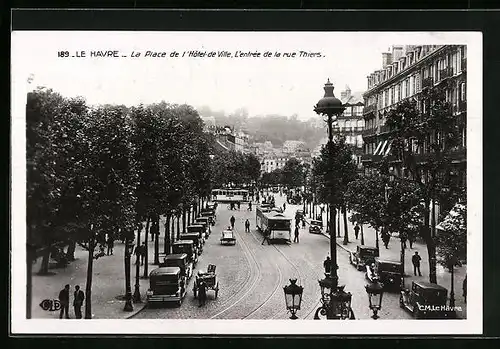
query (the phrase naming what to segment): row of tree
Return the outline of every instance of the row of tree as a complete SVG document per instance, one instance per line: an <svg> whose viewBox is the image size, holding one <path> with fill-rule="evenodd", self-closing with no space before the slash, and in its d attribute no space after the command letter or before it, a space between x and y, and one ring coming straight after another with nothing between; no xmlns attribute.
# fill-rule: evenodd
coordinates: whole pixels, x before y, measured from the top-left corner
<svg viewBox="0 0 500 349"><path fill-rule="evenodd" d="M133 243L136 230L141 230L145 221L146 235L151 225L158 226L161 215L165 218L165 239L170 240L169 222L173 217L186 219L186 212L201 205L201 200L209 195L212 181L210 155L212 151L210 142L203 130L203 124L196 110L189 105L173 105L164 103L128 108L124 106L108 105L90 108L82 98L65 98L49 89L39 89L28 94L26 115L27 163L27 173L28 287L31 283L31 266L39 251L43 251L42 274L48 271L50 253L55 245L70 245L67 252L69 261L73 258L76 243L88 250L89 255L87 276L85 317L91 318L91 289L93 260L103 255L97 249L98 245L104 243L106 236L122 236L128 244ZM166 240L165 251L171 244ZM158 253L155 243L155 258Z"/></svg>

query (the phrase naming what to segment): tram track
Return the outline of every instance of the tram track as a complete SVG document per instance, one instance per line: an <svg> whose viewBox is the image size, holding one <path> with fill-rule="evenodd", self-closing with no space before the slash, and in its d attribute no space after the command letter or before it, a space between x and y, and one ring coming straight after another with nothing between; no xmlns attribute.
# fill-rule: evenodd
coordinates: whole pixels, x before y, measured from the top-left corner
<svg viewBox="0 0 500 349"><path fill-rule="evenodd" d="M214 315L211 316L210 319L214 319L230 310L236 305L242 301L255 287L259 279L261 278L262 272L258 262L248 246L246 241L243 238L240 238L241 244L240 244L247 260L252 261L255 266L255 268L250 267L250 270L256 270L257 274L254 278L252 284L246 289L248 290L242 294L236 301L231 303L231 305L225 308ZM234 296L229 298L226 302L223 303L224 305L233 300L239 293L234 293ZM237 234L241 237L241 234ZM250 258L247 257L250 256Z"/></svg>

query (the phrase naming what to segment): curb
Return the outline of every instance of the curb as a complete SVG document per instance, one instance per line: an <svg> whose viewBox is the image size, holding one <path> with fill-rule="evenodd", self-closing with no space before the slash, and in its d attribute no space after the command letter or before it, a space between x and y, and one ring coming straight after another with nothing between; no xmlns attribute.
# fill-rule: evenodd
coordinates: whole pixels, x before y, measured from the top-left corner
<svg viewBox="0 0 500 349"><path fill-rule="evenodd" d="M132 318L145 309L147 305L147 302L144 302L143 305L136 308L134 306L134 311L128 314L125 318L126 319L130 319Z"/></svg>

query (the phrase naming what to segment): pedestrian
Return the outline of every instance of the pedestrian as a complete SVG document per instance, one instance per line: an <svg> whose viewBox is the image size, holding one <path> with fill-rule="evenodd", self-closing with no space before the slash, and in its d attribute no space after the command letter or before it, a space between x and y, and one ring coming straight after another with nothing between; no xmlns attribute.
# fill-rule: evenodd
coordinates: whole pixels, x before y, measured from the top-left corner
<svg viewBox="0 0 500 349"><path fill-rule="evenodd" d="M207 287L206 283L202 280L201 280L198 286L199 286L199 292L198 296L199 300L199 307L200 307L204 306L206 301L207 295Z"/></svg>
<svg viewBox="0 0 500 349"><path fill-rule="evenodd" d="M113 255L114 242L114 238L112 234L110 234L108 235L107 244L107 255L109 256L110 254Z"/></svg>
<svg viewBox="0 0 500 349"><path fill-rule="evenodd" d="M139 254L140 258L141 265L143 265L145 260L146 252L146 244L144 241L141 246L137 247L140 248Z"/></svg>
<svg viewBox="0 0 500 349"><path fill-rule="evenodd" d="M415 237L416 236L410 235L408 241L409 239L409 244L411 250L413 248L413 244L415 241Z"/></svg>
<svg viewBox="0 0 500 349"><path fill-rule="evenodd" d="M263 232L263 239L261 245L264 245L264 241L265 243L266 239L269 246L269 234L267 230Z"/></svg>
<svg viewBox="0 0 500 349"><path fill-rule="evenodd" d="M245 224L245 232L249 232L248 233L250 232L250 223L248 219L246 219Z"/></svg>
<svg viewBox="0 0 500 349"><path fill-rule="evenodd" d="M467 274L464 279L462 287L463 291L464 302L466 305L467 289Z"/></svg>
<svg viewBox="0 0 500 349"><path fill-rule="evenodd" d="M386 249L388 249L388 245L390 240L390 235L387 231L383 231L382 234L382 240Z"/></svg>
<svg viewBox="0 0 500 349"><path fill-rule="evenodd" d="M325 274L330 274L331 272L331 260L329 256L327 256L323 264L325 272Z"/></svg>
<svg viewBox="0 0 500 349"><path fill-rule="evenodd" d="M401 238L401 242L403 246L403 249L406 249L407 247L406 240L407 242L407 238L404 234Z"/></svg>
<svg viewBox="0 0 500 349"><path fill-rule="evenodd" d="M58 298L61 304L61 306L59 318L62 319L64 314L66 319L69 319L69 294L70 286L68 283L59 293L59 294Z"/></svg>
<svg viewBox="0 0 500 349"><path fill-rule="evenodd" d="M233 217L232 215L230 219L231 229L234 229L235 219L234 215Z"/></svg>
<svg viewBox="0 0 500 349"><path fill-rule="evenodd" d="M355 227L354 228L355 234L355 238L358 239L360 228L358 224L356 223Z"/></svg>
<svg viewBox="0 0 500 349"><path fill-rule="evenodd" d="M238 200L237 205L238 210L240 210L240 203Z"/></svg>
<svg viewBox="0 0 500 349"><path fill-rule="evenodd" d="M302 228L305 228L306 226L306 222L304 217L302 217Z"/></svg>
<svg viewBox="0 0 500 349"><path fill-rule="evenodd" d="M283 203L283 211L287 210L286 209L286 203Z"/></svg>
<svg viewBox="0 0 500 349"><path fill-rule="evenodd" d="M83 305L83 302L85 298L84 292L80 289L79 284L75 286L74 298L73 307L74 305L75 317L78 319L82 319L82 313L81 309Z"/></svg>
<svg viewBox="0 0 500 349"><path fill-rule="evenodd" d="M293 243L294 242L299 243L299 229L297 225L295 228L294 237Z"/></svg>
<svg viewBox="0 0 500 349"><path fill-rule="evenodd" d="M252 211L252 202L250 201L248 205L248 210L251 211Z"/></svg>
<svg viewBox="0 0 500 349"><path fill-rule="evenodd" d="M414 274L416 277L418 271L419 276L422 276L420 269L420 265L421 257L418 253L418 251L416 251L414 255L412 257L412 263L414 267Z"/></svg>

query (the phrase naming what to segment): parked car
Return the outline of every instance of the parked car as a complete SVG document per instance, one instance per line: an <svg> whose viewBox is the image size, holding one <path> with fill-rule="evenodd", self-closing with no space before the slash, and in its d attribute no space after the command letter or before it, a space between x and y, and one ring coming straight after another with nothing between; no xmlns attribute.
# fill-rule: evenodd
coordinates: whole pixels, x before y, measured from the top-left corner
<svg viewBox="0 0 500 349"><path fill-rule="evenodd" d="M425 318L444 319L451 319L456 318L456 313L454 309L450 308L447 304L447 289L439 285L426 282L414 281L412 283L411 289L402 289L400 297L400 307L408 311L413 314L414 318L419 319Z"/></svg>
<svg viewBox="0 0 500 349"><path fill-rule="evenodd" d="M193 264L193 266L196 266L198 259L198 255L195 243L191 240L178 240L180 241L175 241L172 245L172 252L175 254L179 254L183 253L187 254L188 258Z"/></svg>
<svg viewBox="0 0 500 349"><path fill-rule="evenodd" d="M189 280L192 276L193 272L193 263L189 259L186 253L179 254L172 254L168 255L164 258L164 262L159 267L179 267L181 270L181 274Z"/></svg>
<svg viewBox="0 0 500 349"><path fill-rule="evenodd" d="M201 240L202 244L205 244L206 233L205 235L206 230L203 224L192 224L194 225L189 225L187 228L187 232L189 233L193 233L198 234Z"/></svg>
<svg viewBox="0 0 500 349"><path fill-rule="evenodd" d="M199 217L195 220L194 224L200 224L204 226L205 230L205 237L208 238L211 232L209 218L207 217Z"/></svg>
<svg viewBox="0 0 500 349"><path fill-rule="evenodd" d="M175 302L179 307L186 294L186 277L182 275L180 267L162 267L152 270L149 276L150 282L150 287L147 291L147 303L156 303Z"/></svg>
<svg viewBox="0 0 500 349"><path fill-rule="evenodd" d="M375 258L379 256L379 252L378 248L369 246L362 245L358 245L356 252L352 252L349 256L350 263L354 265L359 270L363 270L367 264L370 265L375 262Z"/></svg>
<svg viewBox="0 0 500 349"><path fill-rule="evenodd" d="M310 222L309 229L309 233L321 233L322 229L323 229L323 225L322 221L316 220L311 220Z"/></svg>
<svg viewBox="0 0 500 349"><path fill-rule="evenodd" d="M386 289L396 289L400 290L401 282L403 277L402 266L400 261L387 260L381 259L377 257L374 263L366 266L366 277L372 282L380 281Z"/></svg>
<svg viewBox="0 0 500 349"><path fill-rule="evenodd" d="M180 240L192 240L194 243L194 245L199 256L203 252L203 248L202 237L201 239L199 233L193 232L195 233L188 233L180 234L179 237Z"/></svg>

